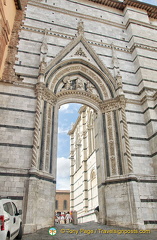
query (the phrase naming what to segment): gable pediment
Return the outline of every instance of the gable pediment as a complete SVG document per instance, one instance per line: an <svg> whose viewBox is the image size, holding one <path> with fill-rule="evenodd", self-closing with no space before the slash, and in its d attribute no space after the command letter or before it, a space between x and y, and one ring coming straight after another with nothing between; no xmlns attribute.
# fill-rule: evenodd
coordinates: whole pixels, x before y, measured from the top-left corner
<svg viewBox="0 0 157 240"><path fill-rule="evenodd" d="M86 62L91 64L111 78L113 78L109 70L100 59L96 53L85 38L84 38L83 34L81 34L75 38L65 47L61 51L51 62L47 65L45 73L47 74L58 64L62 64L60 63L70 61L72 62L73 60L77 60L81 62L82 60Z"/></svg>

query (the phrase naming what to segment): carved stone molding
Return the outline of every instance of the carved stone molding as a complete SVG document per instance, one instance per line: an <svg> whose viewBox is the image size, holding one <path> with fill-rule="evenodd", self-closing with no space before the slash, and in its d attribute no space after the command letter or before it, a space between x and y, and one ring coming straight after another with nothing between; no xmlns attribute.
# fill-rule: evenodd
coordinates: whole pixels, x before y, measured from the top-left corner
<svg viewBox="0 0 157 240"><path fill-rule="evenodd" d="M116 175L117 173L117 164L116 160L115 147L116 145L114 141L115 141L115 139L113 133L113 119L112 119L113 117L111 112L109 112L107 113L106 114L107 131L108 142L109 148L109 158L110 162L111 172L112 175Z"/></svg>
<svg viewBox="0 0 157 240"><path fill-rule="evenodd" d="M58 98L64 97L68 96L68 97L72 96L73 98L73 96L77 97L81 97L84 96L86 98L91 99L91 102L93 99L95 103L96 102L98 104L102 102L99 97L98 97L95 95L90 93L83 90L82 91L80 90L81 91L77 90L64 90L64 91L57 93L56 96Z"/></svg>
<svg viewBox="0 0 157 240"><path fill-rule="evenodd" d="M31 169L37 169L38 167L38 156L39 152L40 138L40 134L41 120L42 104L42 96L38 91L37 99L36 112L35 121L35 125L33 141L32 158L31 165Z"/></svg>
<svg viewBox="0 0 157 240"><path fill-rule="evenodd" d="M65 76L58 86L57 90L57 94L59 92L70 90L84 91L89 93L93 96L94 95L99 98L99 94L95 86L89 81L85 78L81 76L81 78L77 73L76 75L70 76Z"/></svg>
<svg viewBox="0 0 157 240"><path fill-rule="evenodd" d="M72 66L68 66L63 69L57 73L53 79L51 80L51 84L50 88L54 91L54 89L60 78L61 79L63 76L68 75L73 72L79 71L83 73L92 79L98 85L102 92L104 97L104 99L108 99L110 97L110 93L107 86L106 85L102 79L93 71L87 67L81 64L76 64Z"/></svg>
<svg viewBox="0 0 157 240"><path fill-rule="evenodd" d="M55 105L55 104L57 100L56 96L55 95L52 91L47 88L46 87L44 83L37 83L36 88L36 94L38 98L40 96L42 99L43 100L51 104L51 105Z"/></svg>
<svg viewBox="0 0 157 240"><path fill-rule="evenodd" d="M48 89L46 88L44 92L43 99L52 105L56 105L55 104L57 100L57 97Z"/></svg>
<svg viewBox="0 0 157 240"><path fill-rule="evenodd" d="M120 112L121 112L122 123L123 127L124 140L125 144L125 154L127 159L128 171L130 173L134 172L133 171L133 167L131 154L130 145L128 130L128 127L126 117L125 109L123 107Z"/></svg>
<svg viewBox="0 0 157 240"><path fill-rule="evenodd" d="M105 101L100 104L100 108L102 112L103 113L104 113L116 110L123 108L125 108L126 104L126 100L124 96L119 96L121 97L117 97L113 99L107 100Z"/></svg>

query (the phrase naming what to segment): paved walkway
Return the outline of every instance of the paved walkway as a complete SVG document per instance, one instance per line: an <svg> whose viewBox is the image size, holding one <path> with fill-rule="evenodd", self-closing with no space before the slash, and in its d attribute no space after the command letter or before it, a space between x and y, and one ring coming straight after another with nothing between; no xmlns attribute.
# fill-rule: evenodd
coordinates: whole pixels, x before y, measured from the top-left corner
<svg viewBox="0 0 157 240"><path fill-rule="evenodd" d="M138 230L130 230L126 228L114 227L104 225L100 225L94 222L90 222L88 223L75 225L71 224L62 225L60 224L56 224L55 228L56 228L56 235L50 235L49 232L49 228L47 228L37 231L37 233L24 235L22 239L23 240L157 240L157 230L151 230L145 233L142 229L140 233ZM55 234L55 233L52 228L52 234Z"/></svg>

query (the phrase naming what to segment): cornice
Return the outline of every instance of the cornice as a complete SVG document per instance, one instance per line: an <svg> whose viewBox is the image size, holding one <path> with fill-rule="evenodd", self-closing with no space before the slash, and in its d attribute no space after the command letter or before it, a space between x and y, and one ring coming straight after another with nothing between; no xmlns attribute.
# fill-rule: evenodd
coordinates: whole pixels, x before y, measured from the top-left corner
<svg viewBox="0 0 157 240"><path fill-rule="evenodd" d="M151 47L147 45L136 43L134 43L130 49L131 54L134 50L134 49L139 48L147 50L156 52L157 51L157 47Z"/></svg>
<svg viewBox="0 0 157 240"><path fill-rule="evenodd" d="M59 37L64 39L73 40L73 39L77 37L76 36L64 33L56 32L57 31L48 30L47 35L55 37ZM44 33L44 29L40 28L33 27L31 26L23 25L21 28L21 29L26 31L35 32L39 34L43 34ZM111 48L111 45L113 44L110 44L103 42L104 43L96 41L95 41L88 39L87 38L87 42L92 45L101 47L106 48ZM130 52L129 48L122 47L117 45L114 45L114 46L117 51Z"/></svg>
<svg viewBox="0 0 157 240"><path fill-rule="evenodd" d="M11 86L14 85L14 86L22 88L21 87L23 88L34 89L35 89L35 84L25 82L15 81L8 80L0 79L0 84L11 85Z"/></svg>
<svg viewBox="0 0 157 240"><path fill-rule="evenodd" d="M72 135L73 134L75 130L78 125L79 121L80 123L81 118L80 114L72 127L73 128L69 130L68 135Z"/></svg>
<svg viewBox="0 0 157 240"><path fill-rule="evenodd" d="M82 97L80 96L89 97L87 98L92 99L98 103L98 104L102 102L99 97L98 97L95 95L82 90L83 91L73 90L65 90L56 94L56 97L59 98L67 96L73 95L77 96L75 95Z"/></svg>
<svg viewBox="0 0 157 240"><path fill-rule="evenodd" d="M130 6L134 7L147 11L149 17L152 18L157 18L157 6L156 6L146 3L135 0L87 0L90 1L97 3L114 8L118 9L123 11L124 10L126 6Z"/></svg>
<svg viewBox="0 0 157 240"><path fill-rule="evenodd" d="M125 108L126 104L126 98L122 95L117 97L116 98L107 100L103 102L100 104L100 108L102 112L102 113L106 113L109 112L123 108Z"/></svg>
<svg viewBox="0 0 157 240"><path fill-rule="evenodd" d="M114 45L114 46L117 51L128 52L126 53L131 53L135 50L134 49L138 47L139 48L145 49L153 51L157 51L157 48L155 47L151 47L147 45L135 43L131 46L130 50L129 48L125 48L117 45ZM59 37L65 39L72 40L76 37L74 35L70 35L58 32L51 31L49 30L47 34L47 35L55 37ZM111 45L113 44L107 44L109 43L95 41L88 39L87 38L87 42L92 45L95 46L97 46L105 48L111 48ZM23 25L21 29L27 31L33 32L37 32L38 34L42 34L44 33L44 29L40 28L36 28L31 26L32 27L24 25ZM157 27L149 26L146 25L146 27L151 27L149 28L157 29ZM136 24L136 22L132 22L134 21L131 22ZM145 26L145 24L142 25Z"/></svg>
<svg viewBox="0 0 157 240"><path fill-rule="evenodd" d="M137 20L129 18L129 19L126 24L125 26L127 30L127 28L128 28L130 24L135 24L143 27L147 27L148 28L157 30L157 26L149 24L150 23L147 23Z"/></svg>

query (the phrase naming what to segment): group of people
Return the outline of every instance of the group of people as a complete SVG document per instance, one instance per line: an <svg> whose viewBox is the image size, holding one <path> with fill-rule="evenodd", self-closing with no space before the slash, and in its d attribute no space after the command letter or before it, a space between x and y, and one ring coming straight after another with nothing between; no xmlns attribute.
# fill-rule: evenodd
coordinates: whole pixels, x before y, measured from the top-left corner
<svg viewBox="0 0 157 240"><path fill-rule="evenodd" d="M70 213L69 212L65 213L66 212L61 212L61 215L56 214L55 218L55 222L61 224L68 224L72 222L72 217Z"/></svg>

